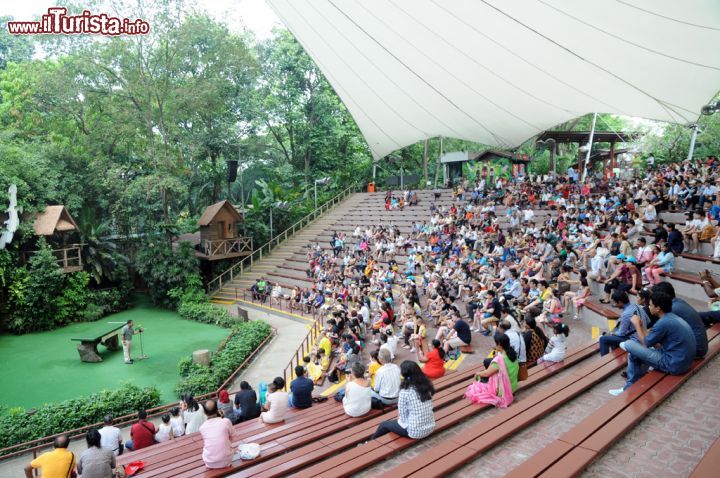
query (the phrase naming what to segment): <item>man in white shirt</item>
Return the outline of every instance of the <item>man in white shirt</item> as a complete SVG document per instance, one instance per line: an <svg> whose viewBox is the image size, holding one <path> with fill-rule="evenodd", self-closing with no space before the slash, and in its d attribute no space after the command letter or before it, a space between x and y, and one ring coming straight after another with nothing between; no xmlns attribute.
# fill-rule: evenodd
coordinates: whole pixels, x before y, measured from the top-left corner
<svg viewBox="0 0 720 478"><path fill-rule="evenodd" d="M401 381L401 377L400 368L391 362L391 355L389 350L385 349L380 349L378 353L378 360L382 365L377 371L375 375L374 387L371 391L371 397L381 402L385 405L397 404Z"/></svg>
<svg viewBox="0 0 720 478"><path fill-rule="evenodd" d="M712 204L714 202L717 191L717 187L708 180L704 188L700 189L699 200L699 207L703 208L705 202L708 201Z"/></svg>
<svg viewBox="0 0 720 478"><path fill-rule="evenodd" d="M534 212L529 204L526 209L523 212L523 221L526 225L527 224L532 221L532 220L534 216Z"/></svg>
<svg viewBox="0 0 720 478"><path fill-rule="evenodd" d="M109 450L113 452L115 456L121 455L123 451L122 444L122 439L120 430L116 427L112 426L113 422L113 415L106 415L104 419L104 426L99 431L101 438L101 448Z"/></svg>

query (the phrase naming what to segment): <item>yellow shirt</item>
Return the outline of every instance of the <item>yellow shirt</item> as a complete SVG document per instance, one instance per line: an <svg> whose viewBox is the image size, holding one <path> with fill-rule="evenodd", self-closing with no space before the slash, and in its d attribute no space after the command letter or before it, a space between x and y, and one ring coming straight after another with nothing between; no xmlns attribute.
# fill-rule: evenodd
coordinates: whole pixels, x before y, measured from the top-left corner
<svg viewBox="0 0 720 478"><path fill-rule="evenodd" d="M318 380L321 376L322 378L323 371L321 366L314 363L315 362L311 362L307 364L307 369L309 377L314 381Z"/></svg>
<svg viewBox="0 0 720 478"><path fill-rule="evenodd" d="M368 373L370 374L371 380L371 388L373 388L374 387L375 375L377 371L381 366L381 364L376 361L372 361L368 368Z"/></svg>
<svg viewBox="0 0 720 478"><path fill-rule="evenodd" d="M323 349L325 351L325 355L326 357L330 357L331 351L331 342L329 338L325 337L323 337L320 342L319 341L318 347Z"/></svg>
<svg viewBox="0 0 720 478"><path fill-rule="evenodd" d="M549 297L552 293L552 291L548 286L548 288L544 290L541 294L541 299L543 302L547 301Z"/></svg>
<svg viewBox="0 0 720 478"><path fill-rule="evenodd" d="M42 473L42 478L68 478L75 465L75 455L66 449L60 448L44 453L30 462L33 468L40 468Z"/></svg>

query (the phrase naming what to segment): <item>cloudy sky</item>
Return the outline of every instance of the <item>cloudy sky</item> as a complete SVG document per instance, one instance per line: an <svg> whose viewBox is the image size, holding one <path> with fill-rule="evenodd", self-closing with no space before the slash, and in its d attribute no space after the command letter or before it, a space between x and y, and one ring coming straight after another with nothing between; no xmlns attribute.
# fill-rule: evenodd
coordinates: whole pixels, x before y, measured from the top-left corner
<svg viewBox="0 0 720 478"><path fill-rule="evenodd" d="M227 22L231 29L239 31L246 28L254 32L258 40L268 37L274 25L282 25L277 17L264 0L187 0L188 5L194 5L201 9L206 10L217 19L221 19ZM11 15L17 20L29 20L46 12L49 7L62 6L62 1L54 0L1 0L0 5L0 15ZM102 11L92 13L103 13Z"/></svg>

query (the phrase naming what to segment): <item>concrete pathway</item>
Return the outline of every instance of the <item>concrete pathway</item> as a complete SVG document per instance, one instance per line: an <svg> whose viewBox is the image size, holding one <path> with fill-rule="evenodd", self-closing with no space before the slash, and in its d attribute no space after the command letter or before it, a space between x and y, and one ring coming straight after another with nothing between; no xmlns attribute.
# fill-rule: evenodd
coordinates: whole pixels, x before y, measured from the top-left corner
<svg viewBox="0 0 720 478"><path fill-rule="evenodd" d="M260 380L268 383L277 376L282 376L282 372L289 362L292 356L305 338L309 330L306 326L312 322L308 319L300 319L274 313L266 309L243 303L238 305L247 310L250 320L263 320L277 329L277 336L270 342L263 349L228 388L232 391L238 391L240 381L247 381L255 390ZM236 313L236 305L226 306L232 313Z"/></svg>

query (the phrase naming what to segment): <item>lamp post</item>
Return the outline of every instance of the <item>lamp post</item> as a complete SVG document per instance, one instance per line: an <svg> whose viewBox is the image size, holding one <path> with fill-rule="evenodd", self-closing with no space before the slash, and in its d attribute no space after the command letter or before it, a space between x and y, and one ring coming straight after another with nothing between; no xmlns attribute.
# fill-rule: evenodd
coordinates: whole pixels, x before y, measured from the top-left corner
<svg viewBox="0 0 720 478"><path fill-rule="evenodd" d="M692 158L694 153L695 145L698 133L703 131L699 131L699 127L697 123L693 123L688 126L693 130L690 143L687 159L689 162ZM710 116L714 114L720 110L720 100L710 103L701 107L701 114L706 116Z"/></svg>
<svg viewBox="0 0 720 478"><path fill-rule="evenodd" d="M270 221L269 225L270 231L270 241L272 244L273 238L274 240L273 233L273 210L275 208L284 210L288 209L289 205L288 201L277 201L270 205Z"/></svg>
<svg viewBox="0 0 720 478"><path fill-rule="evenodd" d="M317 186L320 185L324 185L328 184L331 179L330 177L323 177L325 178L316 179L314 182L314 205L316 210L318 206L317 203Z"/></svg>

